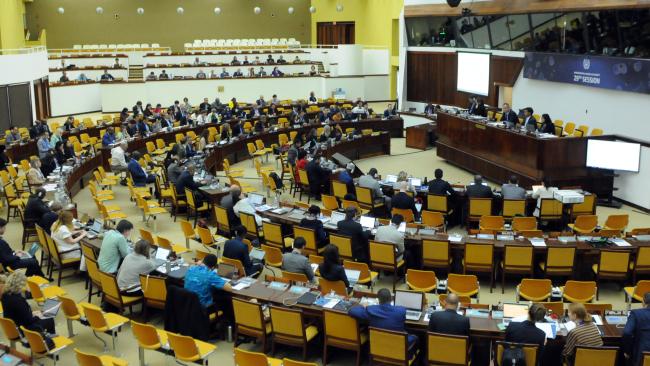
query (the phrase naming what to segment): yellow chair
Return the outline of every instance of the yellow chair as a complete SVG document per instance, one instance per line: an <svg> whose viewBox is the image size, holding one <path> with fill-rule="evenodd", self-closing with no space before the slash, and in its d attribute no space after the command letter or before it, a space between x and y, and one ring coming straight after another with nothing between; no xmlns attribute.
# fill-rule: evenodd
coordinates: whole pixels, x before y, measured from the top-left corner
<svg viewBox="0 0 650 366"><path fill-rule="evenodd" d="M556 302L535 302L535 304L541 305L545 307L546 310L552 314L555 314L559 316L557 317L561 317L565 315L564 307L564 303L562 301L558 301Z"/></svg>
<svg viewBox="0 0 650 366"><path fill-rule="evenodd" d="M574 270L576 247L574 246L549 246L546 251L546 257L545 261L540 262L539 266L544 273L545 277L558 276L567 276L572 277Z"/></svg>
<svg viewBox="0 0 650 366"><path fill-rule="evenodd" d="M280 268L282 267L283 257L282 251L276 247L270 246L262 243L261 247L265 254L265 263L273 267Z"/></svg>
<svg viewBox="0 0 650 366"><path fill-rule="evenodd" d="M269 358L263 353L256 352L246 351L240 348L234 348L234 357L235 365L240 366L245 366L249 365L252 366L256 365L269 366L283 366L282 360L273 358Z"/></svg>
<svg viewBox="0 0 650 366"><path fill-rule="evenodd" d="M494 230L496 231L503 230L505 223L505 219L501 216L481 216L479 223L479 230Z"/></svg>
<svg viewBox="0 0 650 366"><path fill-rule="evenodd" d="M132 306L141 302L142 302L143 296L132 296L122 295L117 283L117 279L115 274L111 274L100 271L99 274L102 288L103 300L118 308L122 313L127 306L132 314Z"/></svg>
<svg viewBox="0 0 650 366"><path fill-rule="evenodd" d="M73 321L81 322L82 320L86 321L84 314L84 311L80 304L77 304L72 298L61 295L57 297L61 303L61 308L63 312L66 319L68 331L68 337L74 337Z"/></svg>
<svg viewBox="0 0 650 366"><path fill-rule="evenodd" d="M426 226L438 229L442 229L443 232L446 231L446 226L443 213L432 211L427 210L423 210L421 213L421 223Z"/></svg>
<svg viewBox="0 0 650 366"><path fill-rule="evenodd" d="M112 313L104 313L98 306L88 303L82 303L81 305L84 314L95 336L97 332L106 333L111 336L112 340L113 351L116 351L116 337L122 326L129 322L129 319L120 315ZM96 336L99 339L104 343L104 347L106 350L106 344L102 339Z"/></svg>
<svg viewBox="0 0 650 366"><path fill-rule="evenodd" d="M306 360L308 343L318 335L318 329L315 325L305 324L302 311L300 310L270 306L270 314L272 329L272 353L275 354L276 344L282 344L297 347L301 347L303 351L303 360Z"/></svg>
<svg viewBox="0 0 650 366"><path fill-rule="evenodd" d="M602 136L603 134L603 130L599 128L594 128L591 132L590 136Z"/></svg>
<svg viewBox="0 0 650 366"><path fill-rule="evenodd" d="M235 329L234 338L236 342L239 335L246 335L261 340L263 353L267 351L267 336L272 333L272 324L266 320L263 314L261 304L233 297L232 303L235 321Z"/></svg>
<svg viewBox="0 0 650 366"><path fill-rule="evenodd" d="M108 355L99 355L88 353L83 352L75 347L74 351L75 351L77 361L80 366L126 366L129 364L126 360L116 357Z"/></svg>
<svg viewBox="0 0 650 366"><path fill-rule="evenodd" d="M330 195L322 194L321 196L321 200L323 204L324 208L331 210L338 210L339 208L339 204L336 197Z"/></svg>
<svg viewBox="0 0 650 366"><path fill-rule="evenodd" d="M437 279L434 271L424 271L412 269L408 269L406 275L406 283L409 287L409 289L413 290L427 293L432 291L437 288Z"/></svg>
<svg viewBox="0 0 650 366"><path fill-rule="evenodd" d="M519 275L524 275L528 274L532 277L534 273L533 260L533 246L509 245L505 245L504 258L500 264L502 276L501 280L502 290L502 295L504 292L506 273L513 273Z"/></svg>
<svg viewBox="0 0 650 366"><path fill-rule="evenodd" d="M190 218L192 213L194 213L194 224L195 226L198 219L198 215L209 210L208 202L202 202L201 206L197 205L193 191L188 188L185 188L185 197L187 202L188 218Z"/></svg>
<svg viewBox="0 0 650 366"><path fill-rule="evenodd" d="M304 273L299 273L284 271L282 271L282 278L283 278L295 283L307 283L310 281Z"/></svg>
<svg viewBox="0 0 650 366"><path fill-rule="evenodd" d="M262 226L262 230L265 244L272 247L279 248L290 248L290 244L284 237L282 233L282 228L280 224L264 221L263 220Z"/></svg>
<svg viewBox="0 0 650 366"><path fill-rule="evenodd" d="M344 282L339 280L340 281L330 281L323 278L318 278L321 294L326 295L331 293L335 293L337 295L345 297L348 295L348 292Z"/></svg>
<svg viewBox="0 0 650 366"><path fill-rule="evenodd" d="M643 300L645 293L650 292L650 280L639 280L635 286L628 287L624 287L624 291L626 296L626 300L629 310L631 307L632 302L643 302Z"/></svg>
<svg viewBox="0 0 650 366"><path fill-rule="evenodd" d="M371 189L363 187L356 186L355 189L357 201L361 206L363 208L371 210L371 212L378 208L384 207L384 202L383 198L375 198Z"/></svg>
<svg viewBox="0 0 650 366"><path fill-rule="evenodd" d="M597 283L594 281L576 281L570 280L565 283L565 286L560 287L562 293L562 297L570 302L577 303L582 303L591 302L596 295L597 291Z"/></svg>
<svg viewBox="0 0 650 366"><path fill-rule="evenodd" d="M231 226L229 220L228 213L226 209L218 205L214 205L214 212L217 223L217 227L220 232L231 234Z"/></svg>
<svg viewBox="0 0 650 366"><path fill-rule="evenodd" d="M591 366L595 365L602 366L615 366L619 347L597 347L577 346L575 350L575 357L573 366Z"/></svg>
<svg viewBox="0 0 650 366"><path fill-rule="evenodd" d="M587 137L588 135L589 127L586 125L579 125L574 131L573 136L576 137Z"/></svg>
<svg viewBox="0 0 650 366"><path fill-rule="evenodd" d="M395 291L396 284L399 270L404 267L405 263L403 259L397 261L397 258L394 245L390 243L385 243L373 241L369 241L370 265L373 270L379 271L380 270L392 272L394 273L393 280L393 291Z"/></svg>
<svg viewBox="0 0 650 366"><path fill-rule="evenodd" d="M424 268L441 268L449 274L452 260L449 241L445 240L422 240L422 264Z"/></svg>
<svg viewBox="0 0 650 366"><path fill-rule="evenodd" d="M59 352L66 348L70 345L74 343L71 339L61 336L51 337L54 345L51 349L47 346L40 332L29 330L21 326L20 328L28 342L32 357L34 358L39 357L47 357L53 360L55 365L59 358Z"/></svg>
<svg viewBox="0 0 650 366"><path fill-rule="evenodd" d="M579 234L588 234L594 231L598 224L598 217L595 215L580 215L576 217L574 224L568 224L569 228L570 228L575 232Z"/></svg>
<svg viewBox="0 0 650 366"><path fill-rule="evenodd" d="M526 362L526 366L536 366L538 363L539 345L532 344L516 343L509 342L497 341L496 360L498 366L510 366L502 363L503 355L504 350L508 348L519 348L523 350L525 357Z"/></svg>
<svg viewBox="0 0 650 366"><path fill-rule="evenodd" d="M207 366L208 362L208 358L217 348L215 345L195 339L191 337L177 334L171 332L167 332L170 348L174 353L175 358L179 361L184 362L200 363Z"/></svg>
<svg viewBox="0 0 650 366"><path fill-rule="evenodd" d="M575 128L575 123L571 122L567 122L565 126L564 127L565 136L570 136L574 134Z"/></svg>
<svg viewBox="0 0 650 366"><path fill-rule="evenodd" d="M347 193L347 185L344 183L334 179L331 181L332 187L332 192L334 196L340 200L343 200L345 196Z"/></svg>
<svg viewBox="0 0 650 366"><path fill-rule="evenodd" d="M490 216L492 213L492 198L469 198L469 208L467 217L468 225L473 222L479 222L483 216Z"/></svg>
<svg viewBox="0 0 650 366"><path fill-rule="evenodd" d="M479 300L479 291L480 289L478 280L475 275L464 275L449 273L447 283L447 293L455 293L456 295L469 297L476 296Z"/></svg>
<svg viewBox="0 0 650 366"><path fill-rule="evenodd" d="M54 242L51 236L44 232L47 245L47 249L50 256L50 265L57 268L58 276L57 285L60 286L62 278L66 278L72 275L63 276L63 271L67 269L72 269L76 272L79 267L80 263L80 257L62 258L61 254L79 252L79 249L73 249L62 252L59 251L58 246ZM55 297L59 293L51 295ZM54 289L49 291L55 291Z"/></svg>
<svg viewBox="0 0 650 366"><path fill-rule="evenodd" d="M511 219L516 218L522 216L526 216L526 199L503 199L503 209L502 215L506 218Z"/></svg>
<svg viewBox="0 0 650 366"><path fill-rule="evenodd" d="M412 210L410 209L404 209L392 208L391 211L391 216L393 216L397 214L401 215L406 223L410 223L414 222L414 214Z"/></svg>
<svg viewBox="0 0 650 366"><path fill-rule="evenodd" d="M132 320L131 323L131 330L138 343L139 360L141 364L145 364L144 353L145 350L152 350L166 353L169 348L167 332L163 330L158 329L151 325L137 322Z"/></svg>
<svg viewBox="0 0 650 366"><path fill-rule="evenodd" d="M553 198L542 198L540 201L539 217L538 217L540 221L559 221L563 219L563 203Z"/></svg>
<svg viewBox="0 0 650 366"><path fill-rule="evenodd" d="M171 215L172 214L175 222L178 214L179 209L183 208L187 208L187 203L184 196L179 196L177 191L176 190L175 184L171 184L170 187L171 193L172 211Z"/></svg>
<svg viewBox="0 0 650 366"><path fill-rule="evenodd" d="M329 238L330 240L330 244L334 245L334 246L338 247L340 257L344 259L348 259L352 260L353 258L352 244L352 240L349 236L340 235L332 233Z"/></svg>
<svg viewBox="0 0 650 366"><path fill-rule="evenodd" d="M627 279L631 253L630 251L600 249L599 259L599 263L592 265L592 270L596 277L597 284L602 279L618 280L624 283ZM596 296L597 300L599 299L597 291Z"/></svg>
<svg viewBox="0 0 650 366"><path fill-rule="evenodd" d="M9 341L11 348L16 349L16 343L21 342L22 338L17 326L13 320L8 318L0 317L0 326L3 330L5 338Z"/></svg>
<svg viewBox="0 0 650 366"><path fill-rule="evenodd" d="M637 274L650 274L650 247L638 246L634 262L630 264L630 269L632 272L632 283L636 283Z"/></svg>
<svg viewBox="0 0 650 366"><path fill-rule="evenodd" d="M157 241L158 246L169 250L174 252L179 255L185 253L189 251L187 248L182 246L183 245L172 244L170 240L166 238L159 236L157 236Z"/></svg>
<svg viewBox="0 0 650 366"><path fill-rule="evenodd" d="M512 220L512 230L516 232L520 232L526 230L537 230L537 221L535 217L514 217Z"/></svg>
<svg viewBox="0 0 650 366"><path fill-rule="evenodd" d="M42 288L38 280L29 276L27 279L27 287L28 287L33 299L38 303L44 303L48 299L57 298L58 296L65 295L66 291L62 288L58 286L51 285L46 285Z"/></svg>
<svg viewBox="0 0 650 366"><path fill-rule="evenodd" d="M427 335L428 356L427 354L428 365L469 365L469 338L466 336L461 336L428 332Z"/></svg>
<svg viewBox="0 0 650 366"><path fill-rule="evenodd" d="M308 254L319 254L323 252L324 248L318 248L316 238L315 230L298 226L293 226L293 233L294 238L299 237L303 237L306 242L305 246L303 250Z"/></svg>
<svg viewBox="0 0 650 366"><path fill-rule="evenodd" d="M592 194L585 194L584 199L582 203L576 203L571 206L571 210L570 214L571 220L575 220L576 217L580 215L595 215L596 211L596 203L597 199L596 195Z"/></svg>
<svg viewBox="0 0 650 366"><path fill-rule="evenodd" d="M372 289L376 280L378 276L378 272L370 271L369 267L367 263L359 262L355 262L351 260L343 260L344 268L350 270L356 270L360 272L357 284L366 285L371 289ZM312 255L310 258L310 263L315 263L311 261Z"/></svg>
<svg viewBox="0 0 650 366"><path fill-rule="evenodd" d="M441 213L444 215L449 215L452 211L449 206L448 201L448 196L446 195L427 194L427 210Z"/></svg>
<svg viewBox="0 0 650 366"><path fill-rule="evenodd" d="M215 243L214 238L211 233L209 229L203 227L197 226L196 229L196 233L198 234L201 244L206 247L212 247Z"/></svg>
<svg viewBox="0 0 650 366"><path fill-rule="evenodd" d="M91 302L93 293L93 286L95 286L97 290L95 293L99 296L101 293L101 278L99 269L97 261L85 255L85 259L89 281L88 298Z"/></svg>
<svg viewBox="0 0 650 366"><path fill-rule="evenodd" d="M519 302L522 298L527 301L542 302L547 301L551 296L552 288L552 284L551 280L547 279L538 279L524 278L518 286L517 284L516 293L516 301Z"/></svg>
<svg viewBox="0 0 650 366"><path fill-rule="evenodd" d="M615 230L623 232L627 226L629 222L629 214L623 214L621 215L609 215L604 225L603 229L608 230Z"/></svg>
<svg viewBox="0 0 650 366"><path fill-rule="evenodd" d="M228 258L228 257L223 256L219 259L220 263L225 263L229 265L234 266L237 270L238 275L242 277L243 277L249 274L247 274L243 265L241 261L237 259Z"/></svg>
<svg viewBox="0 0 650 366"><path fill-rule="evenodd" d="M327 365L328 361L328 348L334 348L350 350L356 352L356 359L355 366L359 366L361 362L361 356L363 347L368 341L368 333L360 327L356 319L344 313L330 310L323 310L323 317L324 337L323 360L323 365Z"/></svg>
<svg viewBox="0 0 650 366"><path fill-rule="evenodd" d="M263 232L259 228L254 214L239 211L239 216L241 223L246 229L247 233L246 235L248 238L255 239L259 240L259 239L263 238Z"/></svg>
<svg viewBox="0 0 650 366"><path fill-rule="evenodd" d="M597 314L601 316L604 316L606 311L610 311L614 308L612 304L604 303L593 304L586 303L588 304L584 304L585 308L589 314Z"/></svg>
<svg viewBox="0 0 650 366"><path fill-rule="evenodd" d="M494 245L491 243L465 243L463 273L464 275L468 272L479 273L488 273L490 276L490 293L494 285Z"/></svg>
<svg viewBox="0 0 650 366"><path fill-rule="evenodd" d="M417 359L418 351L414 352L413 356L409 360L408 353L408 334L405 332L399 332L369 327L370 355L370 364L410 365Z"/></svg>
<svg viewBox="0 0 650 366"><path fill-rule="evenodd" d="M152 307L160 310L164 310L166 301L167 293L166 278L157 276L141 274L139 277L141 289L143 293L143 317L146 321L148 313L148 308Z"/></svg>

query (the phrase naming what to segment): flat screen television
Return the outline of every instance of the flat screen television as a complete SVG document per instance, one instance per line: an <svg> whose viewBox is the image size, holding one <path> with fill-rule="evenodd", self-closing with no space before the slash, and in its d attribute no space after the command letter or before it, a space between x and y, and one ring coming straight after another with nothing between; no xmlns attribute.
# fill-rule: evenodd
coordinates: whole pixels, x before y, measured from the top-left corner
<svg viewBox="0 0 650 366"><path fill-rule="evenodd" d="M489 92L490 68L490 59L491 55L487 53L457 52L457 91L483 96L488 96Z"/></svg>
<svg viewBox="0 0 650 366"><path fill-rule="evenodd" d="M638 172L640 167L640 153L641 145L637 143L632 143L617 141L599 140L590 138L587 142L587 148L586 167L623 171Z"/></svg>

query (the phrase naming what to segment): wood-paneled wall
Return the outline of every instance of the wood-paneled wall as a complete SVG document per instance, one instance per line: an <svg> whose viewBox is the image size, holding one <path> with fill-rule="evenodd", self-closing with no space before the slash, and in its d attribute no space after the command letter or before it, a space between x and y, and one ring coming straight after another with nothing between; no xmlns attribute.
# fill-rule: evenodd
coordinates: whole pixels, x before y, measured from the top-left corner
<svg viewBox="0 0 650 366"><path fill-rule="evenodd" d="M595 11L607 9L622 9L645 8L650 7L650 1L646 0L599 0L595 1L591 0L497 0L481 2L472 2L465 0L458 7L453 8L445 4L433 4L405 6L404 13L404 17L439 16L460 16L463 8L470 8L474 14L479 15L511 14L524 13L549 12Z"/></svg>
<svg viewBox="0 0 650 366"><path fill-rule="evenodd" d="M457 80L457 53L443 53L408 51L407 56L407 100L418 102L429 102L466 107L468 103L469 94L462 92L457 92L456 88ZM493 106L498 103L498 85L513 86L523 66L523 59L498 56L493 55L491 61L490 74L490 88L489 95L484 98L485 103Z"/></svg>

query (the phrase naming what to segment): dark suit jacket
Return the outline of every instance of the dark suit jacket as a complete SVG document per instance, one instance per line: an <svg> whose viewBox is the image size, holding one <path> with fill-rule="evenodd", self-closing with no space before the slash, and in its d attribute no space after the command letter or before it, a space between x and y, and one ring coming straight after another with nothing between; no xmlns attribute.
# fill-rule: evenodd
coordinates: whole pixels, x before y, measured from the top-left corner
<svg viewBox="0 0 650 366"><path fill-rule="evenodd" d="M523 322L511 322L506 329L505 340L507 342L537 344L543 347L546 339L546 335L541 329L537 328L533 322L527 320Z"/></svg>
<svg viewBox="0 0 650 366"><path fill-rule="evenodd" d="M13 320L17 327L23 326L30 330L42 332L44 331L40 324L39 319L32 314L32 309L23 296L19 294L3 294L1 301L4 311L3 316Z"/></svg>
<svg viewBox="0 0 650 366"><path fill-rule="evenodd" d="M178 194L185 195L185 187L195 192L201 185L195 182L192 175L187 171L183 171L178 179L176 183L176 189Z"/></svg>
<svg viewBox="0 0 650 366"><path fill-rule="evenodd" d="M446 310L434 312L431 315L428 327L428 331L439 333L463 336L469 336L470 328L470 322L468 318L458 314L453 310Z"/></svg>
<svg viewBox="0 0 650 366"><path fill-rule="evenodd" d="M320 164L316 163L316 160L312 160L306 165L305 169L308 176L309 182L312 187L318 187L325 183L329 178L331 172L327 169L321 167Z"/></svg>
<svg viewBox="0 0 650 366"><path fill-rule="evenodd" d="M406 192L399 192L393 196L391 201L391 205L393 208L404 209L408 209L412 210L413 214L417 216L417 209L415 205L415 201L413 197L409 196Z"/></svg>
<svg viewBox="0 0 650 366"><path fill-rule="evenodd" d="M145 186L147 183L147 175L143 168L139 164L136 160L130 159L127 165L129 171L133 180L134 186Z"/></svg>
<svg viewBox="0 0 650 366"><path fill-rule="evenodd" d="M26 221L37 222L42 218L42 216L51 211L49 207L39 198L35 195L31 195L28 199L24 212L24 218Z"/></svg>
<svg viewBox="0 0 650 366"><path fill-rule="evenodd" d="M519 122L517 114L513 111L511 109L508 113L504 113L501 117L500 121L503 122L510 122L514 124L515 124Z"/></svg>
<svg viewBox="0 0 650 366"><path fill-rule="evenodd" d="M323 244L327 239L327 234L324 229L323 223L317 219L313 220L305 218L303 218L300 223L300 226L303 227L315 230L316 239L319 244Z"/></svg>
<svg viewBox="0 0 650 366"><path fill-rule="evenodd" d="M360 223L353 220L341 220L336 224L340 234L351 237L353 255L355 260L362 261L366 261L368 257L368 238L369 234L364 230Z"/></svg>
<svg viewBox="0 0 650 366"><path fill-rule="evenodd" d="M631 355L633 360L635 360L635 365L640 363L643 351L650 351L650 308L644 308L632 310L629 316L623 332L623 346L624 352Z"/></svg>
<svg viewBox="0 0 650 366"><path fill-rule="evenodd" d="M230 227L233 227L237 225L241 224L240 218L234 213L234 206L240 198L234 197L229 194L224 196L221 200L220 205L227 211Z"/></svg>
<svg viewBox="0 0 650 366"><path fill-rule="evenodd" d="M0 262L5 268L8 266L14 268L16 263L20 261L20 258L14 254L14 251L4 239L0 238ZM5 317L7 316L5 312Z"/></svg>
<svg viewBox="0 0 650 366"><path fill-rule="evenodd" d="M251 275L253 270L252 263L250 259L248 250L248 246L238 239L234 238L229 240L225 243L223 252L223 256L231 259L235 259L239 260L242 264L246 272L246 275Z"/></svg>
<svg viewBox="0 0 650 366"><path fill-rule="evenodd" d="M525 126L529 125L533 125L537 130L537 122L534 116L532 114L528 119L528 121L527 122L525 117L524 120L524 124Z"/></svg>
<svg viewBox="0 0 650 366"><path fill-rule="evenodd" d="M435 179L428 182L428 189L429 193L441 195L448 194L453 197L456 193L448 182L444 180L440 179Z"/></svg>
<svg viewBox="0 0 650 366"><path fill-rule="evenodd" d="M542 126L540 127L539 132L553 134L555 133L555 127L553 123L542 123Z"/></svg>
<svg viewBox="0 0 650 366"><path fill-rule="evenodd" d="M493 196L492 190L487 186L480 184L481 185L474 184L466 186L466 190L467 196L471 198L492 198Z"/></svg>
<svg viewBox="0 0 650 366"><path fill-rule="evenodd" d="M319 272L321 277L329 281L343 281L346 287L351 287L348 280L343 266L339 265L331 266L325 266L322 262L319 266Z"/></svg>

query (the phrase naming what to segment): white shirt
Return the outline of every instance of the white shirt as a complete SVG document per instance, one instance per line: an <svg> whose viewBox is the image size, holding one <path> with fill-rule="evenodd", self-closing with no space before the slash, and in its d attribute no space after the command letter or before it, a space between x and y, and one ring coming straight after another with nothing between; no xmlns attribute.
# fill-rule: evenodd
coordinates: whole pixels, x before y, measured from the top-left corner
<svg viewBox="0 0 650 366"><path fill-rule="evenodd" d="M404 238L405 234L398 231L398 228L392 224L387 225L378 227L375 236L375 240L377 241L395 244L397 249L398 255L397 259L398 261L402 259L404 250Z"/></svg>
<svg viewBox="0 0 650 366"><path fill-rule="evenodd" d="M66 225L62 225L52 234L52 238L56 244L59 252L62 252L74 249L80 249L80 245L78 243L72 244L66 242L65 240L72 237L72 233ZM76 258L81 258L81 250L71 252L67 253L60 254L62 259Z"/></svg>
<svg viewBox="0 0 650 366"><path fill-rule="evenodd" d="M255 217L256 222L258 226L262 226L262 218L258 215L257 215L255 210L253 206L249 203L248 199L242 199L237 202L233 208L233 210L238 217L240 216L240 212L248 213L249 214L253 214Z"/></svg>
<svg viewBox="0 0 650 366"><path fill-rule="evenodd" d="M126 169L128 164L127 163L125 159L125 152L120 145L119 145L111 149L112 166L118 166Z"/></svg>
<svg viewBox="0 0 650 366"><path fill-rule="evenodd" d="M537 201L536 208L534 212L534 216L539 217L541 205L541 200L545 198L553 198L554 196L554 192L558 189L555 187L542 187L544 188L540 188L533 192L532 197L536 199L537 199Z"/></svg>

